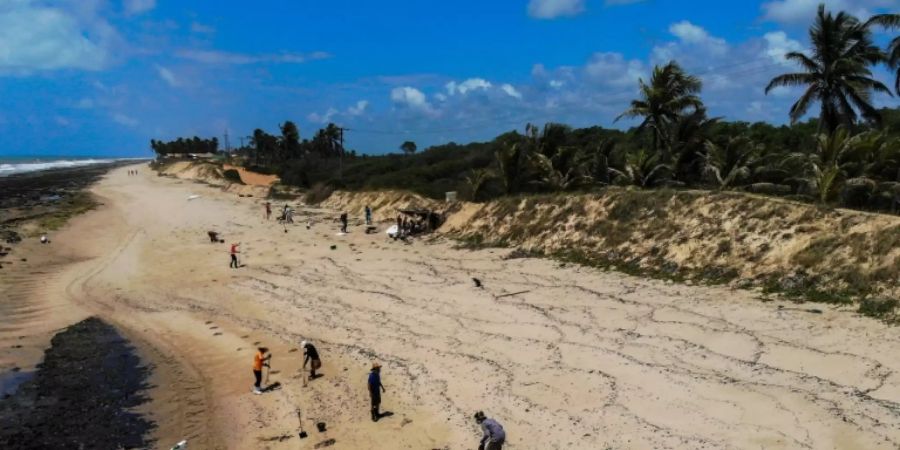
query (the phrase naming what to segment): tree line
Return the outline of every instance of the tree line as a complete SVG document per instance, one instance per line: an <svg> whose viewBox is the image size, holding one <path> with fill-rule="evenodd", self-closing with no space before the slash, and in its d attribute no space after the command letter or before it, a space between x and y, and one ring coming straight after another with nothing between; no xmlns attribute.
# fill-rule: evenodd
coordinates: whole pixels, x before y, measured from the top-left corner
<svg viewBox="0 0 900 450"><path fill-rule="evenodd" d="M766 93L779 86L801 86L806 89L790 110L791 130L777 132L765 124L730 123L709 116L701 98L702 80L685 72L675 61L654 68L649 81L639 80L639 96L618 118L641 118L641 124L624 136L601 139L584 146L572 145L568 126L548 123L542 130L529 124L523 136L512 136L495 151L495 162L487 167L472 170L466 179L469 197L476 200L495 194L499 188L502 193L565 191L600 185L631 185L643 188L696 187L719 189L742 189L761 193L792 196L825 204L895 211L900 203L900 140L896 110L879 110L872 105L873 93L893 95L892 90L873 77L872 69L882 63L897 73L894 89L900 95L900 37L893 39L884 50L873 43L873 31L877 26L892 30L900 27L900 14L882 14L863 22L846 12L830 13L821 5L809 33L812 48L807 52L789 52L785 58L796 63L803 71L776 76L765 88ZM821 107L817 118L803 124L797 123L816 102ZM885 128L885 116L890 116L890 126Z"/></svg>
<svg viewBox="0 0 900 450"><path fill-rule="evenodd" d="M203 139L195 136L192 138L180 138L168 142L158 141L154 139L150 140L151 149L158 155L163 155L178 154L182 155L187 154L218 153L218 140L214 137L210 139Z"/></svg>
<svg viewBox="0 0 900 450"><path fill-rule="evenodd" d="M648 80L639 80L639 95L619 117L640 119L639 125L626 131L594 127L577 130L562 124L527 125L523 134L513 130L485 143L438 145L417 153L415 143L405 142L399 147L404 155L359 156L342 152L339 127L331 124L317 132L311 140L300 140L296 125L285 121L278 137L256 129L248 147L240 150L247 167L280 174L284 182L304 187L322 184L344 189L405 188L438 198L446 191L459 191L470 201L485 201L499 196L526 193L586 191L613 185L643 188L693 188L748 191L834 205L895 212L900 205L900 110L872 106L873 94L900 95L900 36L881 48L872 40L874 31L900 29L900 14L882 14L863 21L845 12L832 13L820 6L809 32L811 48L804 52L791 52L784 56L801 70L777 76L764 88L767 93L779 86L801 86L805 90L788 112L791 124L777 127L766 123L729 122L709 115L702 99L702 80L686 72L675 60L654 68ZM874 78L872 69L883 64L896 75L893 90ZM800 122L818 104L818 114L804 122Z"/></svg>

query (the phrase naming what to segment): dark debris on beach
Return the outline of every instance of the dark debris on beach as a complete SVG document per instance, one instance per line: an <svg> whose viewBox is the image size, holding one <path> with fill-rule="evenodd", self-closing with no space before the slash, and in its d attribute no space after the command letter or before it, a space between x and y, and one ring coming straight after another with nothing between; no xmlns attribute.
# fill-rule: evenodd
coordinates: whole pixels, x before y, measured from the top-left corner
<svg viewBox="0 0 900 450"><path fill-rule="evenodd" d="M0 449L113 449L148 448L153 446L146 437L155 424L135 412L134 408L146 402L149 369L142 365L133 348L113 327L97 318L89 318L70 327L54 336L44 358L33 378L23 383L13 395L0 400Z"/></svg>

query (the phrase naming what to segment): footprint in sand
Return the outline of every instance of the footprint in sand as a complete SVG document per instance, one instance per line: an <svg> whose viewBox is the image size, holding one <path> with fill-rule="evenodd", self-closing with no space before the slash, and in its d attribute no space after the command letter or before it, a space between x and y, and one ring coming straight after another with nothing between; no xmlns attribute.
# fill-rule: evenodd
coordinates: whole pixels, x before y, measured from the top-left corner
<svg viewBox="0 0 900 450"><path fill-rule="evenodd" d="M245 339L249 337L249 335L245 335L240 337L243 339Z"/></svg>
<svg viewBox="0 0 900 450"><path fill-rule="evenodd" d="M212 335L214 336L219 336L223 334L224 333L218 332L217 332Z"/></svg>
<svg viewBox="0 0 900 450"><path fill-rule="evenodd" d="M208 325L212 323L212 321L207 321L204 323Z"/></svg>
<svg viewBox="0 0 900 450"><path fill-rule="evenodd" d="M252 344L254 345L258 345L262 342L259 341L256 341Z"/></svg>

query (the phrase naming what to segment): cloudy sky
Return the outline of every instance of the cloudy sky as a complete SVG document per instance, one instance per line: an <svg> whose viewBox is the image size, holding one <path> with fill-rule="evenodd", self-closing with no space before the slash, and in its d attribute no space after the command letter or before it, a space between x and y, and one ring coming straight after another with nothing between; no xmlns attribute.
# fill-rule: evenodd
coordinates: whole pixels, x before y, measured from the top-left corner
<svg viewBox="0 0 900 450"><path fill-rule="evenodd" d="M347 127L347 147L370 153L393 152L405 140L415 140L420 147L449 141L464 142L489 139L503 131L523 128L526 122L558 121L574 125L629 126L612 120L636 94L637 79L646 77L652 66L674 59L704 80L703 96L713 115L739 120L783 123L796 92L781 89L765 96L762 89L773 75L794 69L783 61L783 53L807 47L806 31L819 0L724 1L720 0L387 0L261 0L257 1L131 0L0 0L0 155L147 155L149 139L170 139L184 135L220 136L227 131L233 146L258 127L274 133L282 120L297 121L304 138L329 121ZM827 5L863 16L876 12L900 10L900 0L825 0ZM877 103L894 107L898 100L881 96Z"/></svg>

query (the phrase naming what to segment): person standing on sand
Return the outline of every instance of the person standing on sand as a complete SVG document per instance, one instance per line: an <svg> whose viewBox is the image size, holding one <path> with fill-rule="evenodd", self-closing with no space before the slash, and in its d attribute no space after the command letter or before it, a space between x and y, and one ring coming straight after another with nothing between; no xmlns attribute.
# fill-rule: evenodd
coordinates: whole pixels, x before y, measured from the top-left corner
<svg viewBox="0 0 900 450"><path fill-rule="evenodd" d="M368 204L365 207L365 217L366 225L368 226L372 224L372 211Z"/></svg>
<svg viewBox="0 0 900 450"><path fill-rule="evenodd" d="M271 204L268 200L265 204L265 216L267 221L270 220L271 212Z"/></svg>
<svg viewBox="0 0 900 450"><path fill-rule="evenodd" d="M310 381L317 377L316 371L322 366L319 355L315 346L307 341L301 341L301 347L305 356L303 364L303 369L306 368L307 363L310 363Z"/></svg>
<svg viewBox="0 0 900 450"><path fill-rule="evenodd" d="M482 411L478 411L474 416L476 422L480 425L483 432L483 436L478 448L480 450L501 450L506 438L505 432L502 426L493 419L487 418Z"/></svg>
<svg viewBox="0 0 900 450"><path fill-rule="evenodd" d="M346 212L342 212L340 216L341 228L341 232L346 234L348 231L347 232L348 222L348 215Z"/></svg>
<svg viewBox="0 0 900 450"><path fill-rule="evenodd" d="M237 258L237 254L240 253L238 249L240 243L232 243L231 245L230 252L231 260L230 264L230 268L239 268L238 260Z"/></svg>
<svg viewBox="0 0 900 450"><path fill-rule="evenodd" d="M263 367L269 367L268 362L272 355L267 355L268 351L267 347L259 347L257 352L254 357L253 370L255 381L253 393L258 395L262 393L261 383L262 381L262 371Z"/></svg>
<svg viewBox="0 0 900 450"><path fill-rule="evenodd" d="M379 411L381 400L381 393L386 391L381 382L380 373L381 365L376 362L372 366L368 379L368 389L371 401L371 416L373 422L377 422L381 416Z"/></svg>

